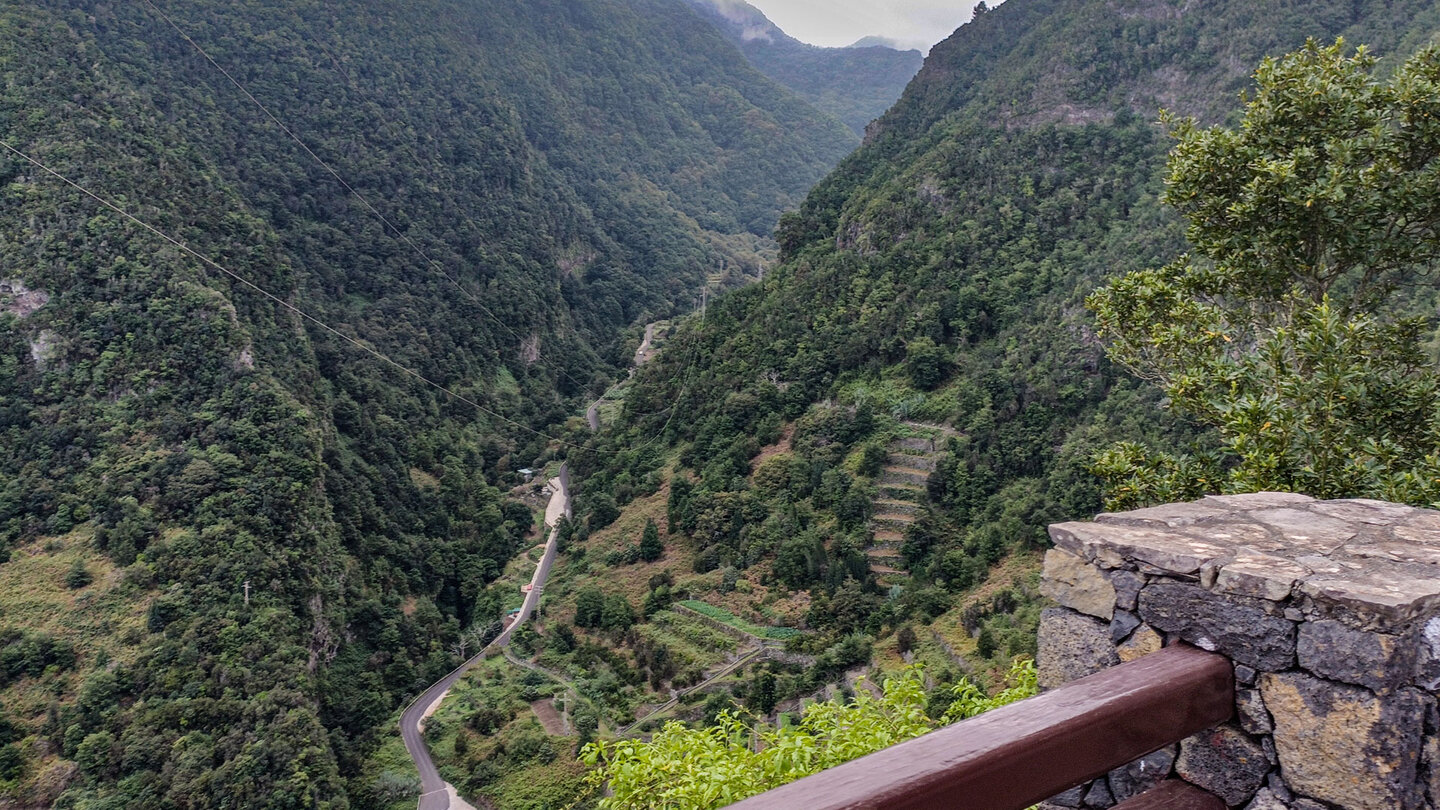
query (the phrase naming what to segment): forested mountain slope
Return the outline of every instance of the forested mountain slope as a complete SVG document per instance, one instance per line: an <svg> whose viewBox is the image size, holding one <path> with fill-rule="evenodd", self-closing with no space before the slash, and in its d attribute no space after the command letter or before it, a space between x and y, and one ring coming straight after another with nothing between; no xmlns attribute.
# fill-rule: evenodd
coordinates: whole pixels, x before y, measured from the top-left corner
<svg viewBox="0 0 1440 810"><path fill-rule="evenodd" d="M863 135L866 126L894 103L922 63L922 54L915 50L899 50L885 45L862 42L848 48L830 48L809 45L791 37L774 24L759 10L742 0L688 0L719 26L758 69L779 83L795 91L818 108L837 117L858 135Z"/></svg>
<svg viewBox="0 0 1440 810"><path fill-rule="evenodd" d="M396 706L454 664L446 650L465 628L497 618L500 597L485 588L532 531L532 508L505 495L519 469L564 448L536 431L562 421L623 359L618 333L644 315L689 307L708 276L752 272L776 217L852 145L851 133L764 77L688 6L667 0L540 2L107 2L73 1L0 7L0 139L136 217L132 220L10 151L0 159L0 595L0 804L163 807L373 805L376 787L358 766Z"/></svg>
<svg viewBox="0 0 1440 810"><path fill-rule="evenodd" d="M743 578L809 590L809 626L835 642L854 630L876 635L955 605L982 658L1033 650L1034 635L989 633L990 596L967 596L1007 555L1045 547L1045 524L1099 511L1099 492L1088 466L1095 451L1124 436L1172 446L1198 440L1196 430L1167 416L1157 394L1115 370L1107 361L1082 301L1105 277L1165 263L1185 249L1179 222L1156 202L1168 139L1154 122L1161 107L1214 121L1238 107L1237 94L1260 59L1295 49L1309 37L1367 44L1396 63L1440 30L1440 10L1425 2L1230 2L1200 5L1164 1L1011 0L979 16L935 48L901 100L872 129L865 145L841 164L778 229L783 261L763 282L713 302L705 317L678 331L664 356L640 372L629 400L631 429L608 440L619 448L663 430L680 452L671 490L671 519L708 566L738 568ZM600 455L589 457L585 491L629 491L669 458L638 452L624 464ZM897 438L914 434L913 419L949 427L932 473L895 452ZM910 574L903 583L873 562L883 553ZM780 453L755 454L793 424ZM648 416L672 401L687 419ZM892 551L881 535L903 523L905 532ZM919 509L894 500L902 489L924 504ZM890 506L905 507L904 522L880 515Z"/></svg>

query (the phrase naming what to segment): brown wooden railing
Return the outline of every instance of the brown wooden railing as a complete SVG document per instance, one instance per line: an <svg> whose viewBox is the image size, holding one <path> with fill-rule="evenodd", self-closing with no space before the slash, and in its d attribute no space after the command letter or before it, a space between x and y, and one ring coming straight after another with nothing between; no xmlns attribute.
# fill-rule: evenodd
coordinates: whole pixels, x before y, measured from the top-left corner
<svg viewBox="0 0 1440 810"><path fill-rule="evenodd" d="M1076 680L1053 691L998 709L811 776L732 805L733 810L908 810L912 808L951 808L955 810L1020 810L1231 718L1234 704L1232 664L1224 657L1186 646L1173 646L1137 660ZM1115 810L1224 810L1217 798L1179 782L1168 782L1122 804Z"/></svg>

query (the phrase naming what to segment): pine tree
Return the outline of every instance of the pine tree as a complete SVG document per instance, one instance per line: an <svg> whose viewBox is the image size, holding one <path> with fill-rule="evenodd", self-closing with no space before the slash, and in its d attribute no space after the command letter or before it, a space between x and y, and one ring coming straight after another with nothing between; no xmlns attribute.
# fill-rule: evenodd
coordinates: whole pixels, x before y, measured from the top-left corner
<svg viewBox="0 0 1440 810"><path fill-rule="evenodd" d="M664 551L664 546L660 539L657 526L653 520L647 520L640 543L639 548L641 558L649 563L662 558Z"/></svg>

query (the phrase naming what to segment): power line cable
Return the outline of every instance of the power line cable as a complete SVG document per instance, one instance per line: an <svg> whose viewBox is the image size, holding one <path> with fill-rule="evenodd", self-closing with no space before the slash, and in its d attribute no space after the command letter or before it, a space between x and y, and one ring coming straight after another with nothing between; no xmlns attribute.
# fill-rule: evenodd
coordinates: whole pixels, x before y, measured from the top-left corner
<svg viewBox="0 0 1440 810"><path fill-rule="evenodd" d="M618 455L619 452L574 443L534 429L479 404L397 362L380 352L344 334L324 322L204 256L6 143L0 142L5 148L209 265L309 320L385 363L487 414L535 435L575 449ZM434 270L444 277L485 314L522 343L527 339L495 314L456 278L419 246L412 238L393 223L340 175L333 167L311 149L302 139L151 0L145 3L187 43L218 71L277 127L328 173L386 227L402 240ZM671 412L659 431L648 440L628 450L643 449L662 439L678 413L678 404L690 387L698 357L697 346L686 368L681 388L672 406L647 415L656 415L664 410ZM537 358L583 390L586 385L537 352ZM336 57L322 43L321 47L344 75Z"/></svg>
<svg viewBox="0 0 1440 810"><path fill-rule="evenodd" d="M379 220L417 253L429 265L447 279L489 317L522 343L527 339L488 309L481 301L387 218L333 168L316 153L238 80L212 57L203 47L181 29L176 22L151 0L146 0L146 4L167 24L257 107L280 129ZM660 440L673 422L679 408L671 404L669 417L655 436L630 450L643 449ZM687 366L682 387L676 398L676 404L689 388L698 355L698 347ZM583 390L585 385L565 371L563 367L547 360L537 350L536 357ZM707 290L702 289L701 321L705 320L705 299ZM321 48L338 64L338 60L321 44ZM609 389L599 397L603 400ZM567 446L582 447L567 442Z"/></svg>
<svg viewBox="0 0 1440 810"><path fill-rule="evenodd" d="M285 308L397 370L424 383L481 412L534 435L574 449L613 453L582 445L539 431L478 403L396 361L361 341L342 332L324 321L254 283L135 216L111 201L74 181L6 142L0 140L0 146L137 225L277 304Z"/></svg>
<svg viewBox="0 0 1440 810"><path fill-rule="evenodd" d="M494 313L436 260L432 258L412 239L385 216L310 147L200 45L188 35L162 10L150 0L145 0L147 5L262 112L274 124L338 182L350 194L360 201L362 205L422 258L434 270L443 276L483 312L523 344L528 338L520 334ZM583 391L587 386L573 377L562 367L546 359L537 352L536 357Z"/></svg>

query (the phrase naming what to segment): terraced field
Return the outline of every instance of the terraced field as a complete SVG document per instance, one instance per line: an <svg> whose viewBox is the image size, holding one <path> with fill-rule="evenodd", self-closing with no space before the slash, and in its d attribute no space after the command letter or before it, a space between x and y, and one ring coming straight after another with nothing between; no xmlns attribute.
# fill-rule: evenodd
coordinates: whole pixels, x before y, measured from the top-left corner
<svg viewBox="0 0 1440 810"><path fill-rule="evenodd" d="M695 617L669 610L656 613L648 624L639 626L638 632L648 640L665 644L679 664L682 671L692 668L702 672L716 668L727 660L727 654L737 645L734 638Z"/></svg>
<svg viewBox="0 0 1440 810"><path fill-rule="evenodd" d="M911 435L893 440L888 447L888 460L877 480L878 494L874 502L870 525L873 541L867 552L871 569L883 585L902 585L908 581L900 551L905 532L920 513L927 498L926 483L942 452L947 429L940 426L906 423Z"/></svg>

